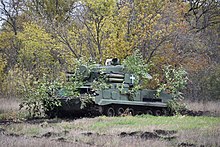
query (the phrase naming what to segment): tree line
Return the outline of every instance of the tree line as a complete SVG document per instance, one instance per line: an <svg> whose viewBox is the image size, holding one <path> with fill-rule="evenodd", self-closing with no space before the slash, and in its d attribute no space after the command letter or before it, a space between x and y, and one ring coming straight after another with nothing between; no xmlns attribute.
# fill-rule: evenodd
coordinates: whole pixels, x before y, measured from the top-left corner
<svg viewBox="0 0 220 147"><path fill-rule="evenodd" d="M104 63L105 59L116 57L123 61L128 56L132 54L137 50L142 54L143 61L151 66L150 72L156 80L149 82L147 87L156 89L158 84L163 81L164 76L162 71L163 65L171 65L176 68L181 67L185 68L188 73L189 80L187 89L184 91L185 97L193 99L219 99L220 93L220 50L219 45L220 19L219 10L220 2L216 0L112 0L0 0L0 20L1 24L0 33L0 88L1 94L12 96L21 96L25 90L34 85L33 81L38 81L46 76L49 80L60 79L65 80L65 72L73 70L76 66L77 60L85 60L98 63Z"/></svg>

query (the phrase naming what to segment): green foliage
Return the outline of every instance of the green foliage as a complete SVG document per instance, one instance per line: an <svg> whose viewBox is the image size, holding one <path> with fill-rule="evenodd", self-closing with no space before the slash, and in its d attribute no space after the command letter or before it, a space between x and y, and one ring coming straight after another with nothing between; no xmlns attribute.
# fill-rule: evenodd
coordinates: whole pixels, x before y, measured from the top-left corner
<svg viewBox="0 0 220 147"><path fill-rule="evenodd" d="M61 89L59 92L60 95L66 97L72 98L80 96L79 95L79 93L77 88L78 88L83 85L83 79L78 75L76 71L71 75L72 76L68 79L70 80L66 82L62 85L63 86L59 88Z"/></svg>
<svg viewBox="0 0 220 147"><path fill-rule="evenodd" d="M91 95L87 93L87 94L80 95L81 107L81 109L83 109L91 106L91 104L94 104L94 97Z"/></svg>
<svg viewBox="0 0 220 147"><path fill-rule="evenodd" d="M125 69L125 71L129 73L134 74L135 78L134 82L134 86L128 91L130 94L131 101L132 100L135 93L143 86L144 86L143 83L146 84L148 80L152 78L148 73L149 71L149 65L144 63L146 62L144 61L141 53L137 50L133 52L133 54L129 56L123 61L122 65L124 65Z"/></svg>
<svg viewBox="0 0 220 147"><path fill-rule="evenodd" d="M198 80L200 82L202 91L201 90L201 94L204 95L200 97L203 98L210 100L211 99L219 100L220 98L220 76L219 78L220 72L220 68L219 66L215 66L210 69L209 68L208 75L201 76L203 77L202 78Z"/></svg>
<svg viewBox="0 0 220 147"><path fill-rule="evenodd" d="M149 65L145 64L145 61L144 61L141 53L137 50L136 49L133 54L129 56L123 61L122 65L124 65L126 71L130 73L135 75L136 76L135 83L136 85L140 83L140 80L147 79L151 78L149 74L148 75L149 69Z"/></svg>
<svg viewBox="0 0 220 147"><path fill-rule="evenodd" d="M96 90L103 90L109 88L109 86L106 82L106 78L103 74L99 74L101 75L97 78L99 79L95 79L97 80L93 81L92 86L93 89Z"/></svg>
<svg viewBox="0 0 220 147"><path fill-rule="evenodd" d="M23 101L21 105L23 107L27 110L28 110L30 118L31 117L36 117L43 116L44 112L49 112L54 110L61 105L61 103L59 99L62 97L68 97L69 99L73 98L77 98L79 96L79 92L77 88L81 85L83 84L82 83L80 79L75 77L75 76L72 77L70 82L66 82L61 80L56 79L52 80L48 80L50 79L48 76L44 75L44 77L40 80L35 80L30 87L29 87L23 91Z"/></svg>
<svg viewBox="0 0 220 147"><path fill-rule="evenodd" d="M21 106L22 109L24 107L29 113L29 117L38 117L43 116L43 112L45 112L49 110L53 110L56 107L60 106L60 102L58 99L57 91L61 86L62 85L58 80L50 81L48 79L45 75L42 79L43 80L36 80L32 83L31 87L29 87L22 92L24 92L23 97L23 101L20 106Z"/></svg>
<svg viewBox="0 0 220 147"><path fill-rule="evenodd" d="M80 98L82 104L81 107L82 109L86 107L92 103L93 97L89 94L80 95L78 88L82 86L83 86L85 77L79 71L81 66L83 65L87 65L89 71L92 66L93 62L87 62L82 58L78 60L75 60L75 66L73 70L73 72L69 78L67 82L61 77L54 78L47 74L43 74L43 77L39 79L40 78L36 79L34 76L30 76L25 79L29 79L25 86L24 83L21 83L19 88L20 92L23 97L23 102L21 106L28 110L30 118L31 117L35 117L44 115L43 114L43 112L49 112L55 109L61 105L61 103L59 99L63 97L70 99ZM95 88L100 88L101 85L105 83L104 81L98 81L93 84Z"/></svg>
<svg viewBox="0 0 220 147"><path fill-rule="evenodd" d="M179 99L183 98L182 92L180 91L187 87L186 86L188 80L187 75L187 73L184 68L180 67L176 69L170 65L166 66L164 66L163 71L164 75L164 79L161 82L157 91L157 95L159 95L161 91L165 91L171 94L172 94L173 97Z"/></svg>
<svg viewBox="0 0 220 147"><path fill-rule="evenodd" d="M168 102L168 108L171 110L169 111L176 113L174 114L178 114L181 110L185 108L185 105L181 103L181 101L183 98L183 93L180 91L183 90L185 88L188 80L187 75L187 73L184 68L180 67L176 69L170 65L166 66L164 66L163 70L164 74L164 78L162 82L158 84L160 84L158 89L157 90L157 96L159 96L162 91L164 91L171 94L173 98L172 100Z"/></svg>
<svg viewBox="0 0 220 147"><path fill-rule="evenodd" d="M75 66L74 64L74 68L72 71L71 78L70 76L69 81L65 82L64 82L62 86L60 86L59 95L61 97L66 97L69 99L74 99L79 98L81 102L82 103L81 108L82 109L93 103L93 97L89 93L85 94L80 94L78 88L79 88L84 85L86 76L87 76L87 72L91 72L89 71L95 66L95 62L93 61L86 61L83 57L77 60L74 60ZM98 79L100 80L94 81L92 87L95 89L93 90L97 90L101 89L102 85L106 84L105 81L104 82L102 78Z"/></svg>
<svg viewBox="0 0 220 147"><path fill-rule="evenodd" d="M186 105L181 101L177 99L173 99L173 100L168 101L167 106L168 107L170 112L174 114L179 115L181 111L186 109Z"/></svg>
<svg viewBox="0 0 220 147"><path fill-rule="evenodd" d="M146 74L150 66L143 63L153 62L159 69L156 73L163 75L159 70L165 64L183 65L191 75L195 73L196 79L192 84L195 89L192 93L196 93L195 97L203 96L209 99L219 99L219 69L207 72L205 68L211 64L217 64L219 67L219 48L218 44L219 40L219 15L215 15L219 12L218 2L215 0L210 1L204 0L200 5L199 1L193 1L189 3L180 1L158 0L135 0L131 1L99 0L28 0L24 2L20 1L15 4L14 1L4 2L8 8L14 10L9 12L10 15L3 14L0 18L2 18L2 26L0 32L0 89L7 94L24 94L23 92L14 90L18 87L24 91L34 85L32 81L42 81L43 74L48 76L48 82L58 78L61 73L77 67L74 58L80 59L80 57L91 58L101 63L107 58L117 57L123 59L132 53L135 48L139 49L142 55L136 51L134 56L129 56L124 62L129 72L133 73L136 77L135 86L131 91L132 94L140 88L139 84L149 85ZM181 97L181 90L184 86L185 81L181 81L181 74L176 77L173 73L175 72L168 68L158 92L165 90L171 93L175 97ZM62 87L68 91L66 94L72 96L77 96L76 87L81 85L83 81L80 81L79 76L75 76L72 84L66 83ZM106 88L104 82L101 78L93 84L97 86L97 89ZM198 70L204 70L203 75L197 75ZM90 68L86 63L80 62L85 65ZM155 88L156 82L152 84ZM208 20L204 20L207 16Z"/></svg>

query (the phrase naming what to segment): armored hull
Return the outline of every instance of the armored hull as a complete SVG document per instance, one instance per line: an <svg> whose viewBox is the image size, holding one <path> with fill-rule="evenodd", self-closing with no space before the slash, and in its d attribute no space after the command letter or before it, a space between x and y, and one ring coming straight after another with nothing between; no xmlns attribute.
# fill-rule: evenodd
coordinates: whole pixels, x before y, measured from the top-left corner
<svg viewBox="0 0 220 147"><path fill-rule="evenodd" d="M145 89L141 89L131 92L135 82L135 75L131 73L126 72L125 66L120 65L115 65L110 64L105 66L97 65L93 67L90 71L86 66L82 66L78 69L84 78L84 85L78 88L80 92L81 96L88 94L92 95L92 102L86 107L82 108L82 104L80 96L76 98L72 98L64 97L60 99L61 103L61 107L59 107L59 111L64 111L70 113L75 113L75 114L83 112L87 113L91 113L95 111L101 114L109 116L117 116L125 114L133 115L145 113L149 114L160 115L165 115L169 114L168 106L167 105L168 101L172 99L172 95L162 92L158 97L156 90ZM93 82L99 80L100 78L104 79L105 83L106 83L107 87L96 90L92 87Z"/></svg>

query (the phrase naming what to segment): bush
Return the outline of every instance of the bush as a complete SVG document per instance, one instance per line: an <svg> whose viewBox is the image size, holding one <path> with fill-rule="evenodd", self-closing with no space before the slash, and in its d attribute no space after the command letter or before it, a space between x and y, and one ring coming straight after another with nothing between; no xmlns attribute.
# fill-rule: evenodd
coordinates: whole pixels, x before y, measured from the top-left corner
<svg viewBox="0 0 220 147"><path fill-rule="evenodd" d="M62 85L58 80L50 81L44 75L43 79L32 82L34 83L24 91L23 92L23 101L20 106L25 109L28 110L30 118L31 117L38 117L43 115L44 113L44 112L52 110L56 107L60 106L60 100L59 102L57 92L58 90L61 86Z"/></svg>
<svg viewBox="0 0 220 147"><path fill-rule="evenodd" d="M159 82L159 89L158 87L157 93L159 96L160 92L165 91L173 96L173 98L179 99L183 98L183 93L180 91L183 90L185 87L186 89L187 82L188 80L187 73L184 68L180 67L176 69L170 65L166 66L164 66L163 71L164 76L163 81L162 80L160 84Z"/></svg>
<svg viewBox="0 0 220 147"><path fill-rule="evenodd" d="M90 68L88 63L86 63L84 59L74 61L75 65L72 75L67 82L65 78L59 77L55 78L48 74L43 74L43 78L39 79L33 77L32 79L32 83L29 83L26 87L26 88L21 89L21 91L23 99L21 106L22 107L28 110L30 118L31 117L36 117L43 116L43 114L48 113L48 114L54 110L61 105L60 98L65 97L69 99L79 98L80 94L78 88L82 86L84 81L83 82L84 76L79 72L80 70L80 66L82 65L86 65ZM81 102L83 107L81 108L86 107L87 103L90 103L92 98L90 95L85 95L84 97L80 97Z"/></svg>
<svg viewBox="0 0 220 147"><path fill-rule="evenodd" d="M220 67L216 67L212 68L208 74L208 75L203 76L201 81L202 81L202 85L201 88L202 86L201 92L204 96L202 97L205 97L210 100L219 100L220 98Z"/></svg>
<svg viewBox="0 0 220 147"><path fill-rule="evenodd" d="M157 90L157 96L159 96L162 91L166 91L166 92L171 94L173 98L172 100L168 102L168 108L171 110L169 111L176 113L174 114L178 114L181 110L185 108L185 104L182 103L183 95L183 94L181 91L186 87L188 79L187 76L187 72L181 67L180 67L176 69L170 65L166 66L165 65L163 69L164 77L163 81L159 84L159 88Z"/></svg>

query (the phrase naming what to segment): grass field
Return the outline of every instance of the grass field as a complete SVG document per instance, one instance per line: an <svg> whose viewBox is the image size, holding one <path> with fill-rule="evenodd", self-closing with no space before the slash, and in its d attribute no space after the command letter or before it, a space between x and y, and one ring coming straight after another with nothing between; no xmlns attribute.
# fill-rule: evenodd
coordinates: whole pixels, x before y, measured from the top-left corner
<svg viewBox="0 0 220 147"><path fill-rule="evenodd" d="M197 146L220 146L220 117L212 117L202 116L198 117L184 116L160 117L146 115L133 117L132 116L120 117L106 117L102 116L94 118L85 118L74 120L67 120L55 119L49 120L45 119L33 120L28 122L12 123L0 125L1 130L0 139L0 145L9 146L15 146L19 145L24 146L28 145L35 146L39 146L35 144L36 140L40 140L40 146L45 146L50 143L54 146L69 146L73 145L82 146L146 146L182 146L186 145Z"/></svg>
<svg viewBox="0 0 220 147"><path fill-rule="evenodd" d="M1 100L0 107L0 147L12 146L16 147L18 146L22 147L29 146L37 147L46 146L57 147L64 146L62 147L83 146L120 146L131 147L135 146L137 147L148 146L152 147L165 146L169 147L172 146L201 146L220 147L220 117L206 116L199 116L195 117L191 116L161 116L159 117L147 115L119 117L109 117L101 116L93 118L69 119L38 119L26 121L21 119L21 112L18 111L18 102L12 101L5 101ZM219 105L210 102L206 107L202 107L206 104L198 103L197 105L192 103L188 105L196 110L211 111L218 113L219 111ZM207 110L207 106L212 107ZM9 121L3 121L5 120L11 120Z"/></svg>

